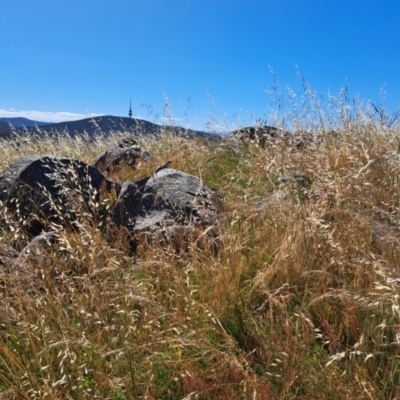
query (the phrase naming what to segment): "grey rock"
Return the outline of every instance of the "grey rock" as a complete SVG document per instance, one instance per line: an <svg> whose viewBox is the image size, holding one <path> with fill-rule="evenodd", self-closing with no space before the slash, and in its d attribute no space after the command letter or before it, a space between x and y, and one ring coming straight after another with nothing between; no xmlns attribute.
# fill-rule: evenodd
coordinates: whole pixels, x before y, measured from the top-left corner
<svg viewBox="0 0 400 400"><path fill-rule="evenodd" d="M136 141L132 137L122 138L111 144L102 155L99 156L92 166L100 170L105 170L108 172L112 170L120 167L120 163L123 161L130 166L135 166L136 162L141 159L145 161L150 161L153 159L150 154L146 152L141 150Z"/></svg>
<svg viewBox="0 0 400 400"><path fill-rule="evenodd" d="M258 144L262 149L274 143L279 139L287 141L290 145L299 149L310 145L316 142L317 137L313 133L302 131L297 131L292 133L272 126L255 126L238 129L232 133L232 138L239 143L245 143L252 142Z"/></svg>
<svg viewBox="0 0 400 400"><path fill-rule="evenodd" d="M155 173L152 177L136 182L126 182L122 188L114 212L113 221L117 226L126 228L137 237L144 237L148 240L155 241L178 241L178 239L187 239L193 227L201 231L214 224L222 210L222 203L218 194L209 188L195 176L173 169L165 168Z"/></svg>
<svg viewBox="0 0 400 400"><path fill-rule="evenodd" d="M168 161L158 167L156 169L155 173L156 173L162 170L163 169L165 169L169 167L172 162L173 161Z"/></svg>
<svg viewBox="0 0 400 400"><path fill-rule="evenodd" d="M276 139L281 138L286 138L290 136L290 133L281 129L275 127L269 126L255 126L253 127L249 127L243 128L236 130L232 133L233 138L241 142L252 142L256 143L260 145L260 147L265 148L267 144Z"/></svg>
<svg viewBox="0 0 400 400"><path fill-rule="evenodd" d="M19 254L13 247L6 245L2 245L0 248L0 265L10 265L18 258Z"/></svg>
<svg viewBox="0 0 400 400"><path fill-rule="evenodd" d="M127 228L130 231L132 231L136 221L136 218L139 213L140 205L145 185L149 178L145 178L136 182L126 181L122 186L112 216L112 222L118 227L122 226Z"/></svg>
<svg viewBox="0 0 400 400"><path fill-rule="evenodd" d="M209 225L213 223L221 209L221 202L217 194L205 185L196 177L178 170L166 168L158 172L146 182L143 193L138 216L133 230L141 230L151 225L158 224L167 224L168 226L169 221L182 225L192 224L199 225Z"/></svg>
<svg viewBox="0 0 400 400"><path fill-rule="evenodd" d="M0 200L14 216L27 233L33 235L40 234L51 222L76 229L83 220L96 215L96 204L99 200L99 194L101 189L110 190L114 188L119 191L119 185L107 179L96 169L80 161L49 155L44 156L33 156L21 158L10 165L0 176Z"/></svg>

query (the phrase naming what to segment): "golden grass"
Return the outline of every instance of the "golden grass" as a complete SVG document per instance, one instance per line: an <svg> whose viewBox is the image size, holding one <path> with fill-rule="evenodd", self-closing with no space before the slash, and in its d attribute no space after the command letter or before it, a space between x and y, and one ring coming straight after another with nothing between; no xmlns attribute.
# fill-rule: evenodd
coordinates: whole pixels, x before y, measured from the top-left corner
<svg viewBox="0 0 400 400"><path fill-rule="evenodd" d="M16 266L8 262L1 267L0 350L0 391L3 399L392 399L400 397L399 357L400 353L400 228L399 189L400 161L387 158L397 151L400 129L387 129L371 119L363 120L359 117L332 133L320 126L323 140L317 147L297 150L284 143L277 143L264 150L254 145L235 147L229 142L214 144L167 135L160 138L143 137L139 138L140 146L161 162L173 160L172 167L201 177L207 185L221 192L225 210L218 222L220 251L190 242L187 252L142 244L135 255L129 254L126 234L120 233L111 244L107 242L104 229L98 229L89 222L81 234L58 231L61 240L53 246L39 245ZM100 136L94 142L86 138L34 138L22 137L0 143L2 152L1 169L23 155L50 153L75 158L90 163L106 148L108 141ZM3 209L0 242L21 249L29 242ZM109 175L114 180L138 179L152 173L155 166L143 163L139 169L122 169ZM304 174L313 182L307 186L279 179L294 173Z"/></svg>

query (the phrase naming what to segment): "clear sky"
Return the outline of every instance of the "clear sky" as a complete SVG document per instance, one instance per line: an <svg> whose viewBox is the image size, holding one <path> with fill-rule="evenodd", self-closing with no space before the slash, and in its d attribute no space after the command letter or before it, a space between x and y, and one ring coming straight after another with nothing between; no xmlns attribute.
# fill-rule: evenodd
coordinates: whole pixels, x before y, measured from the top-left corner
<svg viewBox="0 0 400 400"><path fill-rule="evenodd" d="M84 118L90 115L107 114L127 116L131 97L134 116L159 122L165 117L164 108L166 97L177 124L202 128L207 121L217 121L221 124L245 125L255 118L269 115L272 100L266 91L274 86L269 67L274 70L283 89L288 86L297 92L301 87L300 72L317 92L324 96L329 92L336 94L347 84L351 95L357 93L362 100L382 101L389 111L400 107L400 0L121 0L0 0L0 116L21 116L42 121L62 121ZM386 93L384 101L380 94L383 87Z"/></svg>

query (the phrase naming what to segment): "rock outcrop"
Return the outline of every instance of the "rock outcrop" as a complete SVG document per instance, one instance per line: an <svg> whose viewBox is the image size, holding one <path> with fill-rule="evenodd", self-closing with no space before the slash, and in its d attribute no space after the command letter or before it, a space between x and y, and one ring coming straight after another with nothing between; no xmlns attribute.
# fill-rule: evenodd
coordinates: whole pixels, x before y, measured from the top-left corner
<svg viewBox="0 0 400 400"><path fill-rule="evenodd" d="M107 228L108 238L112 237L112 232L123 229L128 231L133 243L137 243L142 237L149 241L174 241L177 237L186 239L195 231L200 232L214 225L222 209L221 201L218 194L206 186L199 178L181 171L169 168L171 162L167 162L158 167L152 176L144 178L135 182L127 181L121 185L106 178L97 168L103 167L107 170L118 167L120 160L129 165L138 159L153 160L147 152L141 150L133 139L123 138L113 145L91 166L81 161L49 155L25 157L13 162L0 176L0 204L3 208L3 217L7 220L9 216L28 236L38 236L52 230L65 230L81 231L84 225L93 221L92 226L99 226L110 217L112 222ZM113 210L100 212L100 192L115 190L118 199ZM8 259L4 253L4 264ZM6 226L8 221L4 221L2 225Z"/></svg>
<svg viewBox="0 0 400 400"><path fill-rule="evenodd" d="M290 135L290 133L281 129L270 126L256 126L252 127L248 127L235 130L232 134L233 138L241 142L253 142L259 145L263 148L267 146L268 143L279 138L288 138Z"/></svg>
<svg viewBox="0 0 400 400"><path fill-rule="evenodd" d="M270 126L255 126L238 129L232 133L232 138L239 143L246 143L251 142L257 144L263 149L279 140L284 140L294 147L298 148L302 148L309 145L314 142L316 138L312 133L300 131L291 133L282 129Z"/></svg>
<svg viewBox="0 0 400 400"><path fill-rule="evenodd" d="M113 169L120 168L120 164L122 161L126 163L125 164L133 167L138 160L150 161L153 159L150 154L146 152L141 150L136 141L132 137L122 138L113 143L106 149L105 153L98 157L92 166L100 170L105 170L108 172Z"/></svg>
<svg viewBox="0 0 400 400"><path fill-rule="evenodd" d="M144 238L149 241L174 240L179 236L180 239L185 238L192 233L192 228L198 228L202 230L214 224L219 214L222 210L222 205L219 195L208 187L198 178L184 172L173 169L165 168L155 173L152 177L136 182L125 182L122 188L114 211L113 222L119 227L123 227L134 233L136 237Z"/></svg>
<svg viewBox="0 0 400 400"><path fill-rule="evenodd" d="M31 235L38 235L51 223L59 224L76 229L83 220L96 215L96 204L98 203L100 190L110 190L114 187L119 191L119 185L106 179L97 169L90 166L81 161L49 155L44 156L33 156L21 158L10 165L0 176L0 200L15 217L23 229Z"/></svg>

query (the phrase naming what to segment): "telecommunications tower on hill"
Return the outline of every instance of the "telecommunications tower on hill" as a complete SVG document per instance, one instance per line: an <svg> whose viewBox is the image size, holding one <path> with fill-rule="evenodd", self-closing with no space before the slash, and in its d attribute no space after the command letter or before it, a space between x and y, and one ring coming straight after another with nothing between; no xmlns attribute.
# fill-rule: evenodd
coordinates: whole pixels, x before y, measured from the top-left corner
<svg viewBox="0 0 400 400"><path fill-rule="evenodd" d="M131 99L130 101L130 106L128 114L129 118L132 118L132 114L131 103Z"/></svg>

